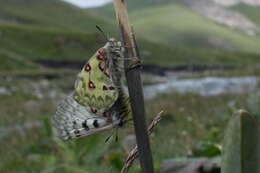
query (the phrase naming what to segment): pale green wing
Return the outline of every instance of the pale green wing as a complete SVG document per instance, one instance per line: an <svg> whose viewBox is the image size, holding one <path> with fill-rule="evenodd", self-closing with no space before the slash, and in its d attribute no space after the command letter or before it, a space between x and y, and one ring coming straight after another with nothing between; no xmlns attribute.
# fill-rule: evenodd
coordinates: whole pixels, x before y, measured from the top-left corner
<svg viewBox="0 0 260 173"><path fill-rule="evenodd" d="M90 107L97 110L105 109L109 108L114 104L118 97L118 91L114 83L113 82L111 75L109 71L108 62L108 58L110 57L106 57L106 53L100 54L99 52L101 51L99 51L93 55L78 75L78 77L77 81L75 85L75 98L81 105L85 106Z"/></svg>

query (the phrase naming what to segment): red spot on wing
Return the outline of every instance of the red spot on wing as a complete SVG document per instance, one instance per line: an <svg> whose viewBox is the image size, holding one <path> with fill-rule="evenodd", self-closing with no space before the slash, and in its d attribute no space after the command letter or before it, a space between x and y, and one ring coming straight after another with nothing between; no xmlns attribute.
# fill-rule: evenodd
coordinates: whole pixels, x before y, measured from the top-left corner
<svg viewBox="0 0 260 173"><path fill-rule="evenodd" d="M109 117L110 113L106 111L104 112L103 113L103 117Z"/></svg>
<svg viewBox="0 0 260 173"><path fill-rule="evenodd" d="M112 85L111 87L110 85L109 90L115 90L115 89Z"/></svg>
<svg viewBox="0 0 260 173"><path fill-rule="evenodd" d="M98 51L99 54L104 55L105 53L105 48L100 48Z"/></svg>
<svg viewBox="0 0 260 173"><path fill-rule="evenodd" d="M100 62L99 64L99 68L103 73L105 66L104 62Z"/></svg>
<svg viewBox="0 0 260 173"><path fill-rule="evenodd" d="M111 116L109 117L107 117L107 121L112 121L113 119Z"/></svg>
<svg viewBox="0 0 260 173"><path fill-rule="evenodd" d="M87 64L84 69L85 71L89 72L91 70L91 66L88 64Z"/></svg>
<svg viewBox="0 0 260 173"><path fill-rule="evenodd" d="M103 90L108 90L107 86L104 85L103 88Z"/></svg>
<svg viewBox="0 0 260 173"><path fill-rule="evenodd" d="M103 112L103 118L104 116L107 120L108 121L112 121L113 119L108 111L104 111L106 112Z"/></svg>
<svg viewBox="0 0 260 173"><path fill-rule="evenodd" d="M88 86L90 88L95 88L95 84L91 81L89 81Z"/></svg>
<svg viewBox="0 0 260 173"><path fill-rule="evenodd" d="M105 60L106 58L106 57L102 55L98 55L95 57L99 60Z"/></svg>
<svg viewBox="0 0 260 173"><path fill-rule="evenodd" d="M97 113L97 110L93 108L91 108L91 112L93 113Z"/></svg>

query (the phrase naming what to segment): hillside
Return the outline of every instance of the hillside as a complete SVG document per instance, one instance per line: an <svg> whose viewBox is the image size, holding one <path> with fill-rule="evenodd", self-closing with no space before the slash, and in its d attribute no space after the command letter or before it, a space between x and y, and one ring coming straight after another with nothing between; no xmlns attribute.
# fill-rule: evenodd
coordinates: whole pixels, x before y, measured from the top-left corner
<svg viewBox="0 0 260 173"><path fill-rule="evenodd" d="M260 39L257 37L252 37L245 34L239 31L234 30L225 26L217 24L204 17L197 14L193 12L186 7L180 4L174 4L163 6L153 7L145 9L131 13L130 18L132 22L135 27L137 34L144 38L154 42L161 43L165 43L169 45L174 45L196 47L203 47L219 49L232 50L237 50L245 52L260 53L258 49L258 45L260 44Z"/></svg>
<svg viewBox="0 0 260 173"><path fill-rule="evenodd" d="M242 32L222 24L218 24L207 17L202 16L204 12L200 13L193 11L191 6L190 1L164 0L159 1L151 0L138 3L135 1L126 1L129 9L131 22L135 28L137 35L143 39L151 41L155 43L181 46L197 48L207 48L234 51L239 51L251 53L260 53L257 46L260 42L260 37L252 37ZM106 16L113 16L113 5L109 4L108 5L96 10L100 13L106 14ZM202 3L202 1L195 1L194 4L198 3ZM239 24L243 27L246 25L242 26L243 22ZM231 17L227 20L233 19ZM229 15L234 13L228 13ZM214 14L210 14L211 17ZM230 23L232 21L226 21Z"/></svg>
<svg viewBox="0 0 260 173"><path fill-rule="evenodd" d="M194 11L199 14L200 14L217 23L222 24L229 27L243 32L249 35L253 35L258 32L260 31L260 28L256 26L257 25L248 18L239 12L226 7L217 3L213 1L203 0L195 0L197 1L189 0L183 0L184 3Z"/></svg>
<svg viewBox="0 0 260 173"><path fill-rule="evenodd" d="M73 31L90 32L96 32L95 25L98 24L102 26L106 27L107 30L111 29L109 22L99 15L92 12L80 9L62 1L58 0L43 0L45 1L37 0L7 0L9 1L4 0L0 0L0 23L27 25L38 27L42 29L51 28Z"/></svg>
<svg viewBox="0 0 260 173"><path fill-rule="evenodd" d="M97 10L86 10L77 8L61 1L45 0L47 1L31 0L23 0L25 1L12 0L8 1L0 0L0 53L1 63L0 67L1 71L12 70L24 70L26 69L43 70L47 69L38 60L61 62L84 62L100 47L104 44L104 40L101 35L95 28L96 24L100 25L111 36L117 36L114 17L104 16L100 14ZM259 58L256 54L260 52L258 48L259 39L247 36L240 32L215 23L195 13L186 7L178 3L165 6L160 6L150 3L144 2L145 7L148 4L147 8L130 12L130 18L136 30L142 57L145 64L154 64L167 66L180 65L207 65L212 66L216 65L239 66L247 65L254 67ZM131 9L137 4L133 3ZM239 52L234 52L234 50L239 50Z"/></svg>
<svg viewBox="0 0 260 173"><path fill-rule="evenodd" d="M260 6L251 6L243 4L239 4L231 7L230 8L239 12L243 14L249 18L254 22L260 27Z"/></svg>
<svg viewBox="0 0 260 173"><path fill-rule="evenodd" d="M98 34L90 34L86 33L72 32L56 30L40 29L37 27L28 26L12 25L0 24L1 39L0 40L1 48L0 46L1 59L5 59L5 61L1 63L0 67L8 69L23 67L26 68L25 64L31 64L32 61L37 60L43 59L48 60L77 60L81 59L82 60L86 59L101 45L101 41Z"/></svg>
<svg viewBox="0 0 260 173"><path fill-rule="evenodd" d="M241 4L241 3L253 6L258 5L260 5L260 0L212 0L215 1L217 3L222 4L220 5L231 6Z"/></svg>
<svg viewBox="0 0 260 173"><path fill-rule="evenodd" d="M46 0L42 1L38 0L7 0L9 1L0 0L0 55L1 60L0 69L3 70L33 68L39 68L39 64L32 62L37 59L58 60L63 60L70 59L75 60L82 59L80 60L86 59L100 46L102 41L99 34L94 25L99 25L109 33L111 33L113 26L101 16L89 11L82 10L67 3L57 0Z"/></svg>
<svg viewBox="0 0 260 173"><path fill-rule="evenodd" d="M0 66L1 69L11 69L16 70L21 69L32 68L36 69L40 67L35 62L36 60L61 61L75 61L82 62L87 60L99 47L103 45L103 41L98 38L99 34L92 34L72 32L35 29L34 27L17 26L9 25L0 25L0 29L3 39L0 39L1 48L0 49L0 54L2 62ZM139 42L141 53L144 63L149 64L168 65L166 66L183 64L208 65L213 66L222 64L235 66L250 65L254 65L258 58L257 56L248 54L234 53L222 51L218 51L203 49L187 48L175 46L160 45L140 39Z"/></svg>

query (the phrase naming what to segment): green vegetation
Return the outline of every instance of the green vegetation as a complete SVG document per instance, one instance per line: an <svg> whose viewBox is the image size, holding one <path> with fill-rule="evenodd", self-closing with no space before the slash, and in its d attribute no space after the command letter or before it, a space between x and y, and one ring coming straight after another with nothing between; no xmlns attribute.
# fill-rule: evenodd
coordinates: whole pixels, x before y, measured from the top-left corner
<svg viewBox="0 0 260 173"><path fill-rule="evenodd" d="M12 25L0 24L0 31L1 35L0 44L1 44L0 51L1 61L3 58L3 62L1 62L1 70L12 70L23 69L36 66L31 60L38 60L42 59L49 60L66 60L70 59L77 60L81 59L82 60L87 59L94 51L98 47L97 37L92 34L72 32L61 31L53 30L45 30L39 29L29 26ZM91 44L91 47L86 46Z"/></svg>
<svg viewBox="0 0 260 173"><path fill-rule="evenodd" d="M12 0L8 1L0 0L0 55L1 61L0 70L16 70L40 67L32 61L33 60L43 59L48 60L66 60L70 59L77 60L81 59L82 60L87 59L100 45L100 40L103 39L97 31L94 25L101 25L108 33L113 29L112 25L102 17L94 12L87 11L75 7L59 0L47 0L43 1L37 0L25 0L27 1Z"/></svg>
<svg viewBox="0 0 260 173"><path fill-rule="evenodd" d="M85 56L89 56L98 46L98 36L94 34L81 33L77 32L71 32L56 30L46 30L39 29L32 27L27 26L9 25L0 25L0 30L2 39L0 40L1 44L1 48L11 51L24 56L29 60L42 59L65 60L72 59L76 59L76 60L85 58Z"/></svg>
<svg viewBox="0 0 260 173"><path fill-rule="evenodd" d="M222 169L223 173L245 173L249 171L252 173L258 173L260 170L259 162L260 164L260 130L259 126L256 122L256 118L251 115L247 112L243 110L238 111L231 119L228 125L225 136L222 161Z"/></svg>
<svg viewBox="0 0 260 173"><path fill-rule="evenodd" d="M144 1L137 3L134 1L127 2L130 14L130 20L135 29L138 37L156 43L163 45L188 47L203 48L238 51L259 54L257 46L260 42L260 37L252 37L226 26L218 24L196 13L179 1L172 0L156 1L150 0L152 1ZM112 4L92 11L97 11L105 16L113 17L114 13ZM254 13L258 13L256 9ZM258 19L255 14L256 20Z"/></svg>
<svg viewBox="0 0 260 173"><path fill-rule="evenodd" d="M95 29L95 25L100 25L109 35L118 37L111 5L99 9L85 10L77 8L58 0L0 0L0 77L5 80L0 80L0 113L1 117L0 126L0 172L19 173L37 172L48 173L84 172L92 173L108 171L111 167L114 172L118 172L126 155L126 147L123 143L124 137L134 133L131 122L123 129L119 131L119 142L117 143L112 140L105 144L105 140L113 131L106 132L78 140L63 142L57 139L52 132L50 119L55 111L57 102L62 98L63 94L71 92L73 87L76 71L68 69L56 69L42 66L37 60L60 61L85 61L100 47L104 44L104 39L99 32ZM153 64L166 66L185 65L229 66L243 68L231 71L200 74L194 77L200 76L219 75L224 76L259 75L260 41L259 36L251 37L227 27L215 23L202 16L198 15L182 4L174 1L166 5L170 1L166 0L160 4L156 1L142 1L134 0L129 2L130 18L136 30L142 61L146 64ZM260 116L258 93L247 94L211 96L205 97L189 93L183 94L169 93L146 101L146 108L149 122L161 110L165 110L165 116L156 129L155 134L152 138L152 144L155 166L158 169L162 160L170 158L186 156L214 156L219 154L219 146L223 137L224 129L231 114L238 108L245 108ZM41 79L43 75L52 76L58 75L64 77L53 80ZM141 169L136 165L132 168L131 173L138 173Z"/></svg>
<svg viewBox="0 0 260 173"><path fill-rule="evenodd" d="M95 28L96 24L101 25L106 31L112 35L118 35L110 29L114 27L113 17L102 17L97 10L82 10L60 1L53 1L47 0L43 2L28 0L25 2L14 0L7 1L1 0L0 25L0 55L3 62L0 66L1 70L20 70L31 68L36 70L43 67L33 61L41 59L46 60L63 60L82 61L88 59L96 49L103 45L104 40ZM240 66L240 67L255 66L259 59L257 46L260 42L257 37L250 37L221 25L212 22L205 18L198 15L179 3L174 2L167 6L159 5L154 2L147 4L140 4L140 7L146 7L141 10L132 10L137 3L131 2L129 6L131 12L130 16L137 31L138 41L144 63L150 64L167 65L167 66L188 64L193 65L207 65L212 66L217 65ZM210 42L216 42L220 45L214 47ZM222 48L233 50L231 51L220 50ZM105 7L104 8L110 9L112 5ZM218 50L207 49L209 48L217 48ZM47 14L46 9L50 9ZM239 52L234 52L234 50L239 50ZM171 22L167 21L171 18Z"/></svg>
<svg viewBox="0 0 260 173"><path fill-rule="evenodd" d="M249 66L254 67L259 60L260 56L256 54L252 54L237 52L214 50L199 48L195 48L176 46L162 45L142 40L140 39L139 44L141 52L141 56L145 63L163 65L169 66L174 65L186 64L193 65L191 64L198 65L205 65L212 66L217 65L245 67Z"/></svg>
<svg viewBox="0 0 260 173"><path fill-rule="evenodd" d="M91 33L96 32L95 25L100 25L106 28L106 30L110 30L111 26L109 22L99 15L93 12L83 10L66 3L59 0L43 0L45 1L37 0L28 0L24 1L16 0L0 0L0 23L9 23L23 25L30 25L40 29L53 28L60 29L64 31L78 31Z"/></svg>
<svg viewBox="0 0 260 173"><path fill-rule="evenodd" d="M260 20L259 22L260 15L259 10L260 12L260 7L258 6L250 6L242 4L241 4L234 6L231 8L240 12L250 19L259 26L260 26Z"/></svg>
<svg viewBox="0 0 260 173"><path fill-rule="evenodd" d="M240 32L227 27L222 25L217 24L204 17L201 16L193 12L185 6L177 4L172 4L174 5L169 5L149 8L138 11L131 13L130 18L132 22L135 27L137 34L141 37L153 42L158 43L172 45L186 46L193 47L203 47L232 50L237 50L245 52L260 53L258 49L258 45L260 44L260 38L256 37L251 37Z"/></svg>
<svg viewBox="0 0 260 173"><path fill-rule="evenodd" d="M86 60L103 44L98 34L90 34L78 32L73 32L54 30L44 30L28 26L11 25L2 24L0 27L1 37L0 42L1 46L0 50L3 62L0 66L2 70L13 70L24 69L30 67L37 67L37 64L32 62L36 60L72 60L70 61ZM243 66L249 66L253 67L260 57L257 55L242 53L235 53L226 51L212 50L193 48L187 48L176 46L170 46L160 45L143 40L139 40L139 45L144 63L150 64L167 65L167 66L184 64L207 65L211 66L216 65Z"/></svg>
<svg viewBox="0 0 260 173"><path fill-rule="evenodd" d="M14 86L21 90L14 91L11 95L0 95L1 102L0 107L1 120L0 151L1 162L0 167L0 172L5 172L7 169L9 173L20 171L21 173L34 172L89 172L87 173L102 172L109 170L111 166L116 173L121 166L125 155L125 146L121 143L128 134L133 134L133 127L130 122L125 128L119 131L119 142L117 143L112 140L107 144L103 141L112 133L112 131L99 134L83 139L66 142L62 142L55 138L51 131L51 125L50 118L54 113L56 108L57 98L49 97L47 94L52 92L56 88L57 92L63 91L68 94L73 84L72 78L52 81L47 84L43 81L33 81L28 79L5 82L1 81L0 85L9 88ZM161 110L165 111L165 116L156 129L152 141L152 147L155 163L157 168L163 159L184 156L190 156L196 153L199 147L209 143L220 145L221 141L227 121L234 110L241 107L247 108L247 103L251 97L248 95L226 95L205 97L194 94L169 94L159 96L151 100L146 101L148 120L149 122ZM34 94L36 90L29 87L35 88L38 83L41 83L42 96ZM35 126L31 128L17 128L27 124L33 124L36 122L41 123L41 126ZM136 164L130 172L134 173L140 172ZM11 130L6 136L4 130ZM44 90L44 86L50 86Z"/></svg>
<svg viewBox="0 0 260 173"><path fill-rule="evenodd" d="M0 50L0 55L1 59L0 68L1 70L5 70L22 69L28 68L30 69L34 69L38 66L37 65L32 63L29 61L25 59L24 59L18 55L14 54L13 52L9 52Z"/></svg>

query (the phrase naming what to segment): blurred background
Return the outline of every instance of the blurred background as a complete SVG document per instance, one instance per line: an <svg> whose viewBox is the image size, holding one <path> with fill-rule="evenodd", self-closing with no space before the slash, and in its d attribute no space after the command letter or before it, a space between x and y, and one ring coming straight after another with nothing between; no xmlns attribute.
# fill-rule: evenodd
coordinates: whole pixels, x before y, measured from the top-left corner
<svg viewBox="0 0 260 173"><path fill-rule="evenodd" d="M174 161L180 159L204 157L218 165L225 128L230 116L238 109L243 108L248 110L257 117L260 117L260 84L259 80L260 70L260 0L127 0L127 5L129 12L130 21L135 30L143 63L142 75L144 86L148 123L159 112L164 109L165 115L152 137L151 142L156 171L164 173L166 168L173 165ZM59 140L52 134L51 123L50 119L55 112L58 102L73 90L75 77L89 57L99 48L104 45L105 41L94 25L99 25L108 35L119 39L119 33L117 27L112 3L108 0L0 0L0 147L0 173L29 173L33 172L48 173L100 173L119 172L125 158L135 140L132 122L128 124L125 128L119 131L119 141L110 140L107 144L105 140L112 131L77 140L65 142ZM135 173L141 172L137 161L130 172Z"/></svg>

